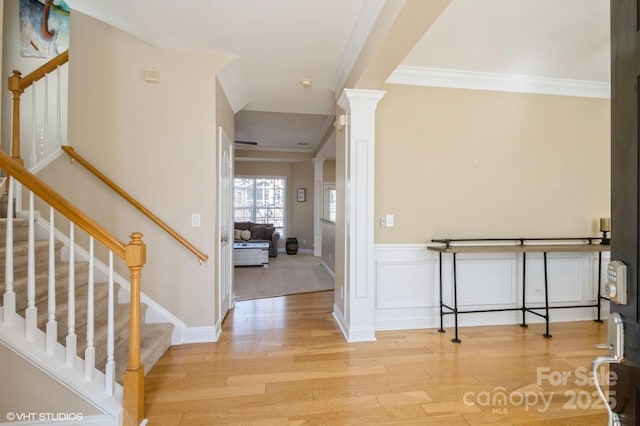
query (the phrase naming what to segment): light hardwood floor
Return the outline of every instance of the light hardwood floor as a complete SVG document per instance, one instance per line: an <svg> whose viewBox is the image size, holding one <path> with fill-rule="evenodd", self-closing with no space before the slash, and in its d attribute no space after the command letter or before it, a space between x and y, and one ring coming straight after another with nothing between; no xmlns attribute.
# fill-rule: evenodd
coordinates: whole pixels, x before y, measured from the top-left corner
<svg viewBox="0 0 640 426"><path fill-rule="evenodd" d="M590 321L552 324L553 339L544 339L542 323L521 329L518 325L461 328L461 344L450 343L451 333L440 334L435 329L379 332L376 342L346 343L332 317L333 291L239 302L225 320L221 337L218 343L175 346L168 351L147 376L145 412L150 425L335 425L350 424L459 425L513 424L528 425L606 425L606 414L588 378L587 370L593 358L604 353L593 345L606 341L606 325ZM507 404L499 404L501 395L507 395Z"/></svg>

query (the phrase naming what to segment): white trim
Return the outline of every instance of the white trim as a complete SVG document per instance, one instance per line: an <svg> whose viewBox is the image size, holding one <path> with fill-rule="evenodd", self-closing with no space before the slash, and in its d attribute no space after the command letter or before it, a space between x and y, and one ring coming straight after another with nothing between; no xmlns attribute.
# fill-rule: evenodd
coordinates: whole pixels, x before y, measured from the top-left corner
<svg viewBox="0 0 640 426"><path fill-rule="evenodd" d="M345 216L345 300L348 305L346 322L348 326L348 341L375 340L374 322L375 306L374 224L375 196L375 114L378 103L385 96L385 91L345 89L340 96L338 103L345 110L347 117L345 129L345 150L346 170L345 181L350 183L346 186L344 211Z"/></svg>
<svg viewBox="0 0 640 426"><path fill-rule="evenodd" d="M219 323L215 326L188 327L182 330L182 344L199 343L217 342L221 334L221 328Z"/></svg>
<svg viewBox="0 0 640 426"><path fill-rule="evenodd" d="M326 159L323 157L317 157L313 158L314 172L314 236L313 255L318 257L322 255L322 230L321 219L323 216L323 204L324 193L323 189L324 183L324 164Z"/></svg>
<svg viewBox="0 0 640 426"><path fill-rule="evenodd" d="M376 341L375 329L367 327L354 327L348 324L338 307L334 303L333 316L337 323L337 324L348 343L359 342Z"/></svg>
<svg viewBox="0 0 640 426"><path fill-rule="evenodd" d="M339 93L348 77L370 34L385 4L385 0L367 0L366 6L363 6L357 18L345 47L342 52L342 55L331 81L331 85L335 93Z"/></svg>
<svg viewBox="0 0 640 426"><path fill-rule="evenodd" d="M36 164L30 167L29 171L33 174L36 174L42 170L60 156L61 156L64 151L59 147L52 153L51 153L42 159Z"/></svg>
<svg viewBox="0 0 640 426"><path fill-rule="evenodd" d="M427 68L404 66L400 66L387 78L386 83L423 86L483 90L570 96L604 99L610 99L610 84L606 82L578 80L508 74L446 69Z"/></svg>
<svg viewBox="0 0 640 426"><path fill-rule="evenodd" d="M321 263L322 266L332 279L335 283L335 273L331 269L326 263L323 259Z"/></svg>

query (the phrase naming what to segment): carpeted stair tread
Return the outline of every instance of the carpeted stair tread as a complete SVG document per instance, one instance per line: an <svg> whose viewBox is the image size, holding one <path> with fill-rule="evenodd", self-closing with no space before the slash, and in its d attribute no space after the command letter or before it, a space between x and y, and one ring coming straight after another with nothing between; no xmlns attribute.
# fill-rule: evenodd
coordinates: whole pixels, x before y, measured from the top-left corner
<svg viewBox="0 0 640 426"><path fill-rule="evenodd" d="M13 269L15 274L20 272L26 270L28 259L28 242L19 242L14 245L13 256L14 265ZM49 253L49 244L48 240L35 240L34 245L35 263L38 265L48 263ZM6 245L0 242L0 257L2 260L0 263L0 277L4 277L5 271L5 261ZM63 242L55 241L55 260L60 261L60 248L63 246Z"/></svg>
<svg viewBox="0 0 640 426"><path fill-rule="evenodd" d="M117 349L124 341L128 342L129 326L130 304L120 304L115 306L114 337L114 355L117 361L121 361L126 362L127 357L122 360L118 359ZM96 366L100 371L104 372L104 368L107 360L107 338L106 315L100 337L96 329ZM141 308L141 317L144 318L144 314L148 306L142 303Z"/></svg>
<svg viewBox="0 0 640 426"><path fill-rule="evenodd" d="M75 288L75 325L76 329L86 326L87 316L88 284L84 284ZM68 293L65 292L61 297L56 296L56 320L58 324L58 336L67 334L69 306L68 301ZM94 285L94 317L97 317L107 310L108 306L108 285L105 283L98 283ZM44 299L36 305L38 310L38 327L44 331L48 320L48 299Z"/></svg>
<svg viewBox="0 0 640 426"><path fill-rule="evenodd" d="M166 351L171 346L171 336L174 328L173 324L166 323L141 324L141 361L144 367L146 374ZM129 340L127 336L116 348L116 381L122 384L122 374L127 370L128 348Z"/></svg>
<svg viewBox="0 0 640 426"><path fill-rule="evenodd" d="M60 263L56 265L56 299L66 301L68 293L68 264ZM38 304L44 300L48 299L48 271L43 271L39 266L35 279L35 303ZM27 277L22 277L14 281L14 291L16 294L16 310L19 312L27 307ZM75 264L75 284L76 288L86 284L88 279L88 264L83 262ZM0 291L4 292L5 288L4 283L0 287Z"/></svg>
<svg viewBox="0 0 640 426"><path fill-rule="evenodd" d="M93 346L96 350L96 367L104 373L104 364L107 359L107 317L106 313L102 316L95 319ZM121 342L127 339L129 332L129 305L124 306L117 306L114 310L115 317L114 324L114 353L116 361L119 361L116 349ZM84 359L84 352L87 347L87 332L86 325L76 330L78 338L77 342L78 356ZM147 306L141 305L142 311L141 317L144 318L144 312Z"/></svg>
<svg viewBox="0 0 640 426"><path fill-rule="evenodd" d="M13 218L13 242L22 241L26 241L28 237L28 218ZM6 241L6 237L7 219L3 217L4 218L0 218L0 243L3 247Z"/></svg>

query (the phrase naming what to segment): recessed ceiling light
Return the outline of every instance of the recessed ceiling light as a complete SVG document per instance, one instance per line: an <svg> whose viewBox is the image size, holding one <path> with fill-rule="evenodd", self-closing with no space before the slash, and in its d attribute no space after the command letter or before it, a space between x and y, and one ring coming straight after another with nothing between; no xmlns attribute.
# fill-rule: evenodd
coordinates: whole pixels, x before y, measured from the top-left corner
<svg viewBox="0 0 640 426"><path fill-rule="evenodd" d="M301 85L306 88L310 87L312 84L312 79L308 78L305 78L301 80Z"/></svg>

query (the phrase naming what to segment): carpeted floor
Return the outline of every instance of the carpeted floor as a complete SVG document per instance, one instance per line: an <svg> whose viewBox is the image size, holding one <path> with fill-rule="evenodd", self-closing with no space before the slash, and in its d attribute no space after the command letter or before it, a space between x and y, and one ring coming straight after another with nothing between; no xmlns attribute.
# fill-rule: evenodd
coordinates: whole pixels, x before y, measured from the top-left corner
<svg viewBox="0 0 640 426"><path fill-rule="evenodd" d="M234 268L234 291L236 300L243 300L279 296L291 294L331 290L335 289L333 280L321 264L321 258L302 254L290 255L279 253L277 257L270 259L269 267L265 268L260 266L242 266Z"/></svg>

